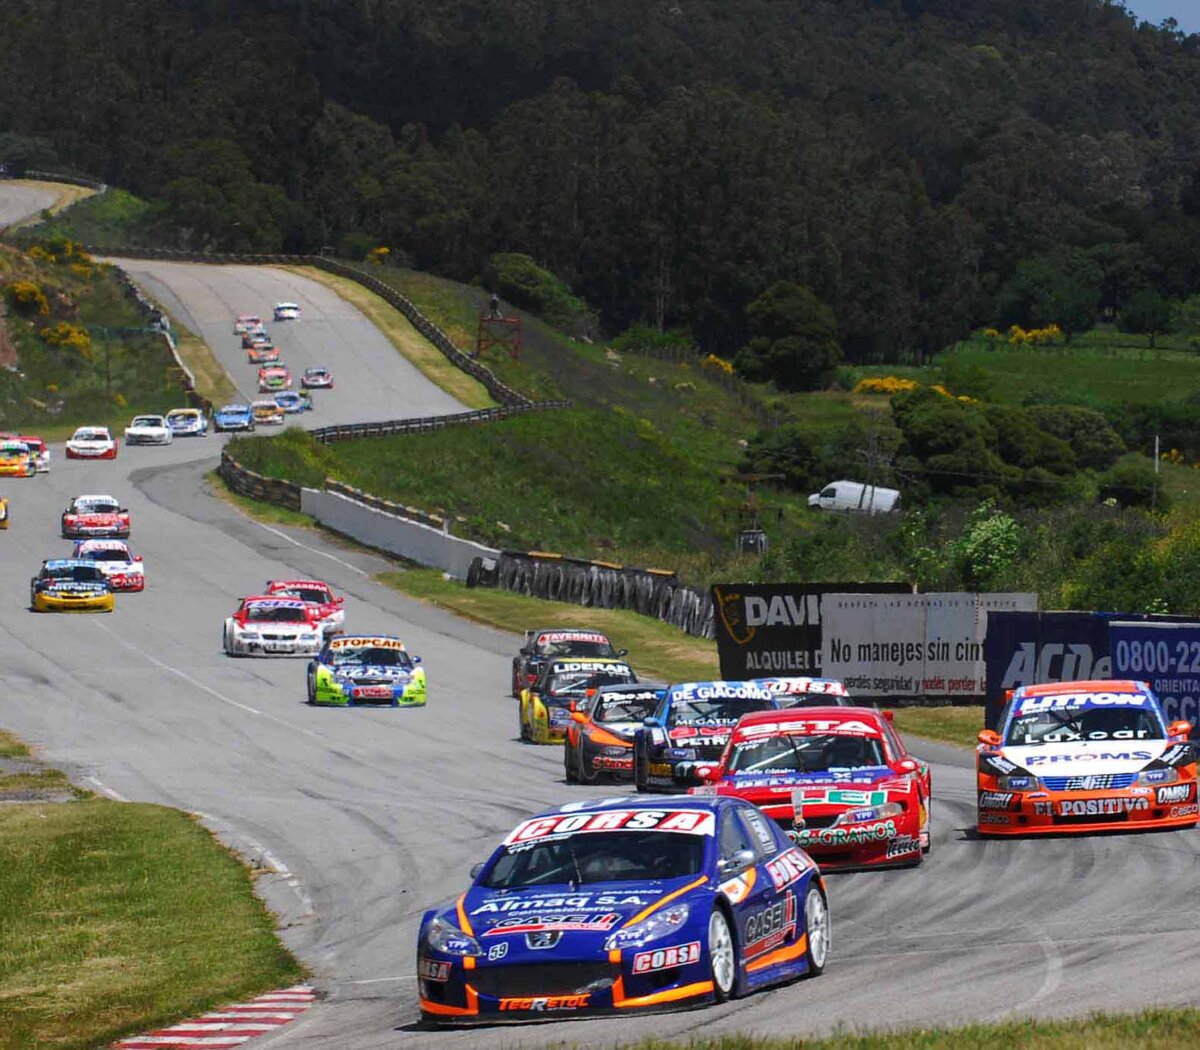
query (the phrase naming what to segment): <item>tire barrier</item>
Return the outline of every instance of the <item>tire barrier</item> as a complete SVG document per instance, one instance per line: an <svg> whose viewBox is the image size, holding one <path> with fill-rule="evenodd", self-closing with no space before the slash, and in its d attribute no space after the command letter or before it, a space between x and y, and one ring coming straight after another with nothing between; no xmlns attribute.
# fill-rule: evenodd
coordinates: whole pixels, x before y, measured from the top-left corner
<svg viewBox="0 0 1200 1050"><path fill-rule="evenodd" d="M426 432L454 426L486 423L501 420L532 411L568 408L572 402L565 401L528 401L522 404L432 417L425 417L353 424L333 425L308 431L319 442L324 444L364 437L381 437L397 434Z"/></svg>
<svg viewBox="0 0 1200 1050"><path fill-rule="evenodd" d="M457 368L479 381L494 400L507 407L531 405L531 399L502 382L489 369L460 350L439 327L429 319L406 297L366 270L353 264L320 256L304 255L216 253L120 246L100 246L88 244L84 246L90 253L120 257L216 264L273 265L307 265L352 280L382 298L405 316L408 321Z"/></svg>
<svg viewBox="0 0 1200 1050"><path fill-rule="evenodd" d="M266 477L244 467L223 449L218 473L232 490L241 495L296 511L301 511L301 487L291 482Z"/></svg>
<svg viewBox="0 0 1200 1050"><path fill-rule="evenodd" d="M598 608L626 609L666 622L692 636L715 638L714 611L709 593L683 585L673 571L635 568L603 562L571 558L544 552L522 552L506 550L501 551L493 566L481 559L468 573L468 586L492 586L533 597Z"/></svg>

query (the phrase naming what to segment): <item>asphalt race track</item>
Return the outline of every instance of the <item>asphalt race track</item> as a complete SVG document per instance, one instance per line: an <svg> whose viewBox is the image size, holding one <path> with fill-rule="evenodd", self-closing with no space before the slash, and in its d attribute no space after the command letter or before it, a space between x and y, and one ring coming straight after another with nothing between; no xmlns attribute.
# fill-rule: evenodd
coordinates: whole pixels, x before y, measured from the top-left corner
<svg viewBox="0 0 1200 1050"><path fill-rule="evenodd" d="M54 204L59 195L54 191L24 183L0 179L0 228L27 218Z"/></svg>
<svg viewBox="0 0 1200 1050"><path fill-rule="evenodd" d="M371 582L385 562L311 532L255 524L202 489L221 438L179 439L171 449L123 449L114 463L66 463L57 446L51 475L5 482L13 524L0 538L0 667L4 668L0 721L84 785L118 798L161 803L194 811L247 858L275 871L258 883L281 920L284 941L310 966L325 1000L272 1040L271 1046L351 1049L398 1046L464 1048L481 1045L478 1030L429 1031L416 1026L413 938L423 909L462 890L469 870L520 817L549 804L614 792L564 785L560 750L517 743L515 703L506 693L515 638L429 609ZM674 1013L517 1026L482 1037L504 1046L611 1045L644 1038L739 1032L775 1035L1081 1014L1200 1003L1200 916L1194 903L1200 832L1186 832L984 843L963 831L974 820L973 781L965 752L934 746L913 749L934 762L934 849L917 870L829 876L835 942L827 974L718 1007ZM274 576L322 577L347 596L347 629L396 631L425 660L431 699L425 710L312 710L304 704L304 661L225 658L220 649L221 624L238 599ZM70 495L111 491L132 509L132 549L146 558L147 591L120 597L112 615L38 615L27 611L27 582L42 558L66 554L57 519ZM195 322L233 345L232 313L270 307L278 271L244 272L242 299L215 287L210 268L153 266ZM386 378L415 408L442 411L442 397L411 377L396 357L358 370L346 359L331 360L339 385L315 416L364 418L353 406L379 403L354 384ZM288 285L308 312L328 309L311 288ZM300 339L306 320L273 328ZM360 347L365 337L346 333L342 347Z"/></svg>

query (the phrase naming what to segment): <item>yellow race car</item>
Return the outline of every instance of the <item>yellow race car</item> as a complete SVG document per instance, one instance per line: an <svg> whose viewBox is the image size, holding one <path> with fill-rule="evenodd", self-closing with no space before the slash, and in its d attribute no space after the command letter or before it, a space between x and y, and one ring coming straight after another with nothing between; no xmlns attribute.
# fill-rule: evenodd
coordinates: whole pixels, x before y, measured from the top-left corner
<svg viewBox="0 0 1200 1050"><path fill-rule="evenodd" d="M114 595L111 585L95 562L75 559L54 559L44 561L38 575L31 580L30 606L36 612L83 611L112 612L114 608Z"/></svg>
<svg viewBox="0 0 1200 1050"><path fill-rule="evenodd" d="M9 529L9 512L8 499L0 495L0 529Z"/></svg>
<svg viewBox="0 0 1200 1050"><path fill-rule="evenodd" d="M541 744L561 743L566 737L574 702L584 700L602 686L635 683L639 680L629 664L619 659L593 658L563 658L547 660L535 682L521 691L519 701L520 740Z"/></svg>
<svg viewBox="0 0 1200 1050"><path fill-rule="evenodd" d="M32 477L37 473L36 457L31 452L29 446L18 440L2 440L0 444L0 476Z"/></svg>

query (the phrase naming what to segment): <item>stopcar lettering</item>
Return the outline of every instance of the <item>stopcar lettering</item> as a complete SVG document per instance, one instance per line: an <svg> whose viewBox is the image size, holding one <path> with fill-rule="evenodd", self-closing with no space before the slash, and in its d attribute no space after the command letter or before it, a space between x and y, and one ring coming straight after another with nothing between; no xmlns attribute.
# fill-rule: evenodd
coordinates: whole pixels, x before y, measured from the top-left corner
<svg viewBox="0 0 1200 1050"><path fill-rule="evenodd" d="M837 846L866 844L871 842L882 841L895 837L897 830L894 821L888 820L863 825L848 827L837 826L817 829L802 829L792 833L795 841L802 846Z"/></svg>
<svg viewBox="0 0 1200 1050"><path fill-rule="evenodd" d="M448 980L451 967L450 963L424 958L420 958L418 962L418 976L426 980L444 982Z"/></svg>
<svg viewBox="0 0 1200 1050"><path fill-rule="evenodd" d="M1186 802L1191 798L1192 786L1191 782L1159 787L1157 790L1157 804L1165 804Z"/></svg>
<svg viewBox="0 0 1200 1050"><path fill-rule="evenodd" d="M1031 755L1027 761L1027 765L1031 766L1049 763L1065 762L1069 763L1099 761L1148 761L1153 757L1149 751L1138 751L1067 754Z"/></svg>
<svg viewBox="0 0 1200 1050"><path fill-rule="evenodd" d="M795 932L797 924L795 895L789 892L785 897L750 915L746 920L744 957L750 959L769 951L786 941L790 935Z"/></svg>
<svg viewBox="0 0 1200 1050"><path fill-rule="evenodd" d="M501 1011L543 1012L576 1010L587 1006L589 999L589 995L577 995L522 998L500 998L499 1007Z"/></svg>
<svg viewBox="0 0 1200 1050"><path fill-rule="evenodd" d="M529 911L623 907L628 905L643 906L651 902L653 897L634 894L581 894L577 895L544 896L517 898L494 898L487 900L471 911L472 915Z"/></svg>
<svg viewBox="0 0 1200 1050"><path fill-rule="evenodd" d="M776 722L760 723L745 726L739 731L738 738L780 734L808 735L831 734L846 734L878 737L882 734L878 727L858 720L841 720L829 719L821 720L805 719Z"/></svg>
<svg viewBox="0 0 1200 1050"><path fill-rule="evenodd" d="M525 916L503 920L483 934L484 938L510 935L520 933L529 933L550 931L573 932L605 932L617 925L621 918L618 913L610 912L605 914L595 913L565 914L537 916Z"/></svg>
<svg viewBox="0 0 1200 1050"><path fill-rule="evenodd" d="M1097 692L1093 693L1057 694L1053 695L1024 697L1020 703L1019 714L1024 714L1078 707L1103 706L1119 706L1142 707L1150 703L1150 699L1145 693L1133 693Z"/></svg>
<svg viewBox="0 0 1200 1050"><path fill-rule="evenodd" d="M1009 809L1015 797L1015 793L1007 792L992 792L987 791L979 793L978 800L979 809L998 809L1005 810Z"/></svg>
<svg viewBox="0 0 1200 1050"><path fill-rule="evenodd" d="M697 941L686 944L639 953L633 957L632 973L640 974L677 967L698 962L701 956L701 944Z"/></svg>
<svg viewBox="0 0 1200 1050"><path fill-rule="evenodd" d="M714 831L714 816L712 812L701 810L607 810L609 811L559 814L527 820L516 828L504 841L505 845L567 834L604 832L623 830L649 830L704 835L712 835Z"/></svg>
<svg viewBox="0 0 1200 1050"><path fill-rule="evenodd" d="M799 880L813 866L808 858L797 849L789 849L766 864L766 870L776 890L781 890Z"/></svg>
<svg viewBox="0 0 1200 1050"><path fill-rule="evenodd" d="M1084 816L1107 815L1149 810L1149 801L1144 798L1134 798L1112 798L1077 800L1065 800L1060 802L1060 814L1064 816Z"/></svg>
<svg viewBox="0 0 1200 1050"><path fill-rule="evenodd" d="M404 650L405 646L403 642L397 639L387 638L361 637L353 637L349 638L338 638L330 642L330 648L334 650L341 649L370 647L374 648Z"/></svg>

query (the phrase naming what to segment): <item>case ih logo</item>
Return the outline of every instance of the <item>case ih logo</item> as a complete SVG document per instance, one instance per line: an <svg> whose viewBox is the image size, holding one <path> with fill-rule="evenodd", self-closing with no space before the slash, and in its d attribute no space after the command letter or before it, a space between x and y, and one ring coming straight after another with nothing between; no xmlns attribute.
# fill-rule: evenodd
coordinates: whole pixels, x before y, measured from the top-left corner
<svg viewBox="0 0 1200 1050"><path fill-rule="evenodd" d="M1159 787L1157 791L1157 804L1165 804L1182 803L1190 800L1192 787L1191 783L1185 783Z"/></svg>
<svg viewBox="0 0 1200 1050"><path fill-rule="evenodd" d="M786 897L749 916L745 929L745 958L751 959L775 948L783 943L795 932L797 924L795 895L789 892Z"/></svg>

